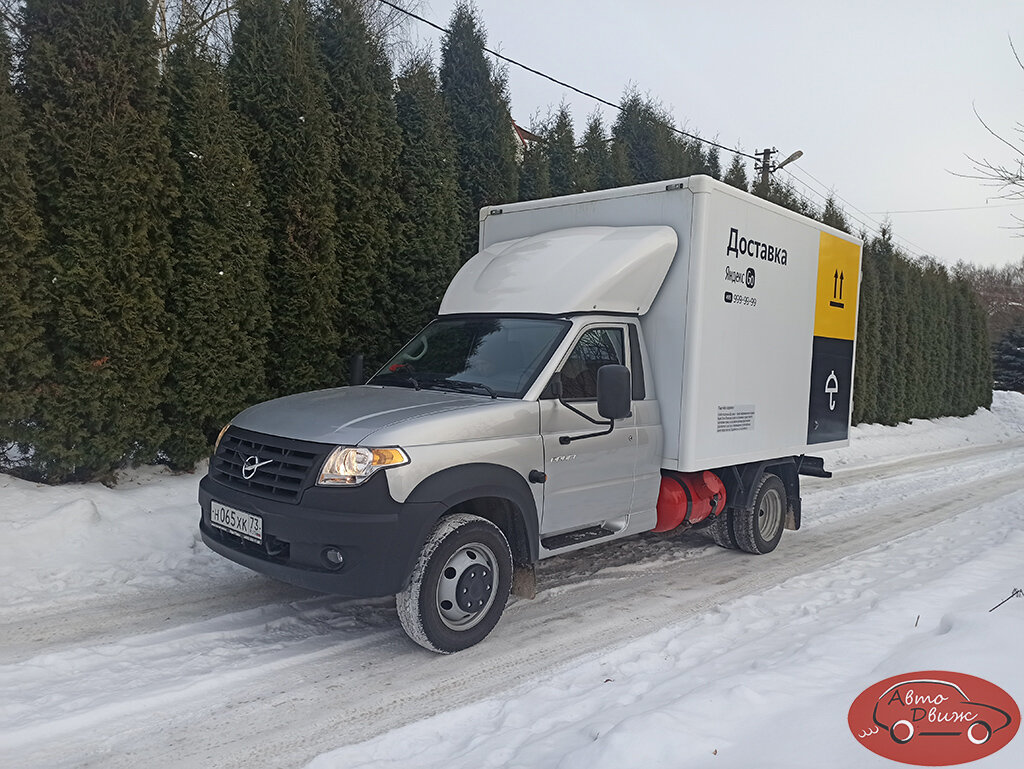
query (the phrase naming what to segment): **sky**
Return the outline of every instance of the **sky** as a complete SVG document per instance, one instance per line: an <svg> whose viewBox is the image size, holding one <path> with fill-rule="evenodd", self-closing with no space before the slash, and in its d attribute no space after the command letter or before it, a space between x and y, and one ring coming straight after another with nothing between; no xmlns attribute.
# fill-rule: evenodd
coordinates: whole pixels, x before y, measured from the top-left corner
<svg viewBox="0 0 1024 769"><path fill-rule="evenodd" d="M1024 201L1006 201L998 188L955 175L974 173L970 157L1008 164L1018 155L987 132L973 110L994 130L1024 148L1024 136L1015 132L1024 120L1024 74L1010 49L1011 36L1024 60L1024 3L1019 0L861 0L779 0L769 3L752 0L707 2L642 0L476 0L490 48L578 88L617 103L629 85L661 102L674 116L678 127L751 154L770 145L779 149L776 162L801 149L804 157L776 174L818 205L831 189L849 214L874 233L888 215L899 243L910 254L931 256L950 267L961 260L997 267L1024 258L1024 229L1015 229L1014 214L1024 219ZM509 80L513 118L527 128L566 101L581 132L587 116L597 109L609 126L617 111L509 64ZM445 27L449 22L454 0L421 0L419 14ZM408 35L440 52L439 33L412 20Z"/></svg>

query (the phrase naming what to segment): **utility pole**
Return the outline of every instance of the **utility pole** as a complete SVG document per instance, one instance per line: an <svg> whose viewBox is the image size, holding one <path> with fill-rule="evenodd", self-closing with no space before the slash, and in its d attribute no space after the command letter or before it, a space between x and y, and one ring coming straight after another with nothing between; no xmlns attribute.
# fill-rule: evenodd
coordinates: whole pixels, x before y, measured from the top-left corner
<svg viewBox="0 0 1024 769"><path fill-rule="evenodd" d="M776 164L772 161L772 156L778 152L777 148L773 147L771 149L767 148L760 152L755 151L755 155L760 157L760 161L755 163L755 171L761 174L760 179L755 189L755 194L763 198L767 198L770 182L770 174L801 158L804 152L798 150L792 154L780 163Z"/></svg>
<svg viewBox="0 0 1024 769"><path fill-rule="evenodd" d="M761 157L760 163L755 163L755 171L761 174L759 182L757 186L757 194L761 197L767 197L770 180L770 175L774 169L770 158L779 151L773 146L771 149L766 148L760 152L755 151L755 154Z"/></svg>

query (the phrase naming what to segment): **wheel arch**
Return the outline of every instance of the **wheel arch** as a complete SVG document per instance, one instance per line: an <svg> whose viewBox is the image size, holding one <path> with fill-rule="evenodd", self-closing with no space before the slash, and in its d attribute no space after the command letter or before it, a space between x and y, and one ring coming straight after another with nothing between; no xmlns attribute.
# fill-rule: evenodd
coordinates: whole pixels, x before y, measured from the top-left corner
<svg viewBox="0 0 1024 769"><path fill-rule="evenodd" d="M424 479L413 490L406 501L415 502L440 502L444 508L442 515L455 511L470 513L491 522L499 528L505 536L511 550L514 563L521 565L536 563L539 559L538 549L539 535L539 518L535 501L526 479L519 473L506 466L488 463L470 463L444 469Z"/></svg>
<svg viewBox="0 0 1024 769"><path fill-rule="evenodd" d="M714 471L726 485L728 506L743 510L751 510L761 476L766 472L778 476L783 483L787 498L787 507L784 524L785 528L791 530L799 529L801 524L801 508L799 474L795 457L782 457L741 465L719 468Z"/></svg>

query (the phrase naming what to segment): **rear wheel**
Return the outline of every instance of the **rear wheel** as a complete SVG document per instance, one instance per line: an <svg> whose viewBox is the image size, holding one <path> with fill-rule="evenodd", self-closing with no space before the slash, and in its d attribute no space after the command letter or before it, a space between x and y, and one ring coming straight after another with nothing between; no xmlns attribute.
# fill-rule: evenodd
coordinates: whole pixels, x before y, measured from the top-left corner
<svg viewBox="0 0 1024 769"><path fill-rule="evenodd" d="M734 549L738 546L732 531L732 511L728 509L724 509L718 513L713 520L704 530L718 546L728 549Z"/></svg>
<svg viewBox="0 0 1024 769"><path fill-rule="evenodd" d="M773 551L781 539L784 527L787 508L787 497L784 484L778 476L768 473L764 473L756 490L752 509L747 511L737 510L733 512L733 529L737 546L748 553L763 554Z"/></svg>
<svg viewBox="0 0 1024 769"><path fill-rule="evenodd" d="M501 530L487 520L469 514L457 513L441 519L428 538L413 569L409 584L395 598L401 624L411 639L429 650L441 653L460 651L484 639L498 622L508 599L512 576L512 564L509 546Z"/></svg>

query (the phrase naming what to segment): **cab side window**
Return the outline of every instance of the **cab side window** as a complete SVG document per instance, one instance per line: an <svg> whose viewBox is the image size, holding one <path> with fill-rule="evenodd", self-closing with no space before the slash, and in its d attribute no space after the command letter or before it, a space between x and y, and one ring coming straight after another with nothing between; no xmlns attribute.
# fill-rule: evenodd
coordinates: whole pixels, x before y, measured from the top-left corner
<svg viewBox="0 0 1024 769"><path fill-rule="evenodd" d="M600 367L609 364L626 365L623 329L619 328L593 328L584 332L566 361L562 368L562 397L566 400L576 400L597 399L597 372Z"/></svg>

